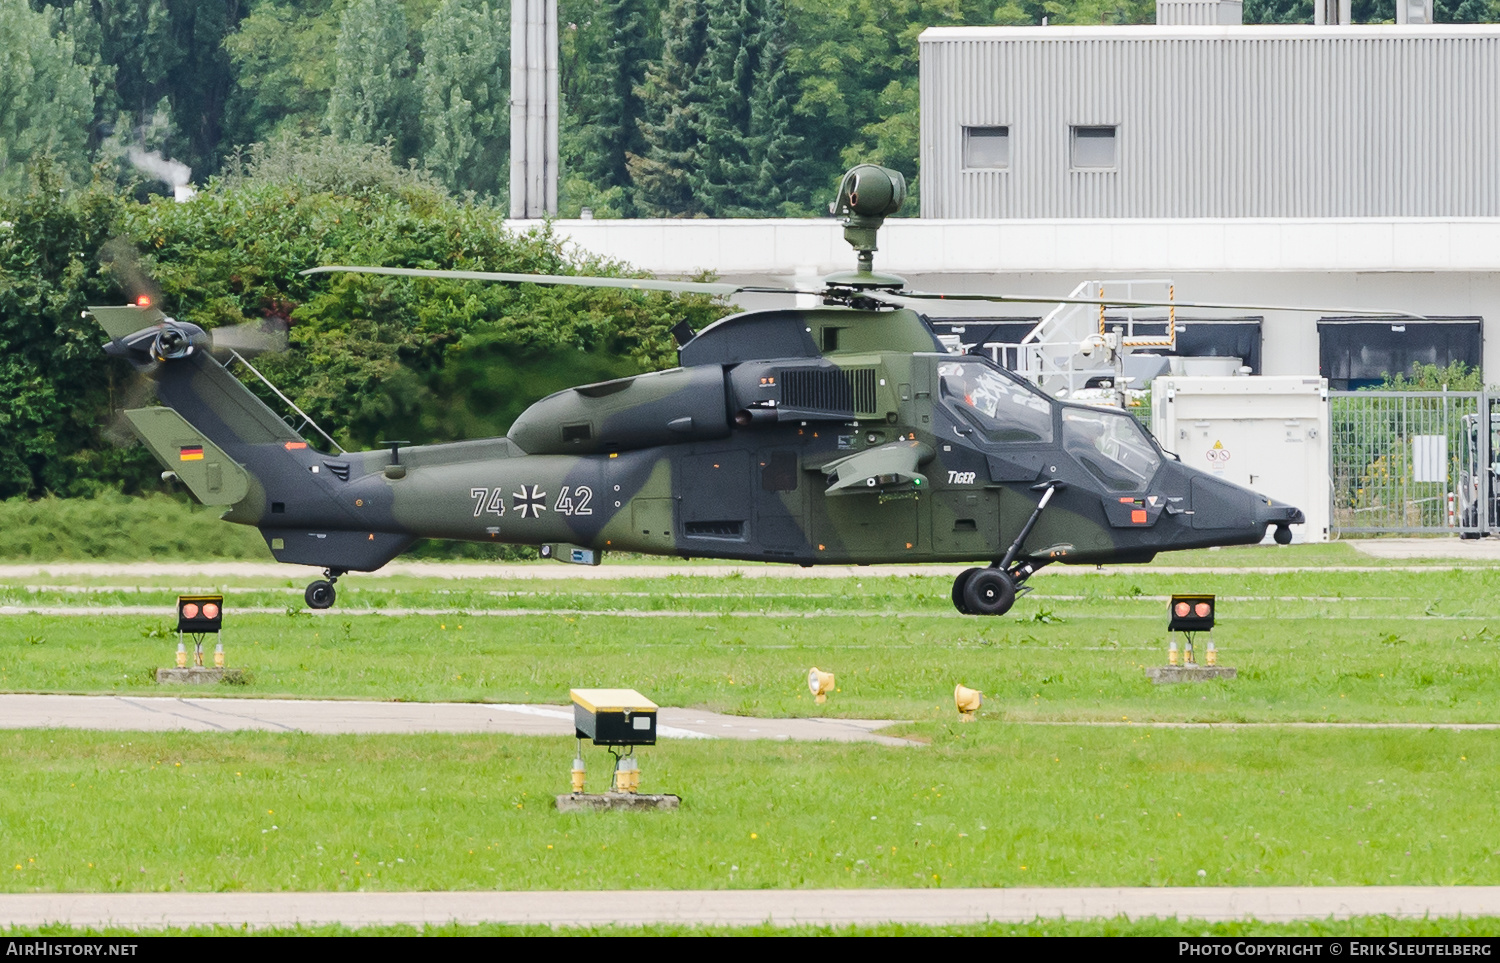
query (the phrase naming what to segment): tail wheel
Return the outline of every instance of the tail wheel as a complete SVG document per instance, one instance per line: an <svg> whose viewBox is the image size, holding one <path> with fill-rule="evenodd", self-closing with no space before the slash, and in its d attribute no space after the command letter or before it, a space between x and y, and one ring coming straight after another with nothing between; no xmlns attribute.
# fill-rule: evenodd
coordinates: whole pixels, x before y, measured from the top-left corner
<svg viewBox="0 0 1500 963"><path fill-rule="evenodd" d="M332 583L324 580L317 580L308 585L304 596L306 604L310 608L319 610L331 608L336 598L336 592Z"/></svg>
<svg viewBox="0 0 1500 963"><path fill-rule="evenodd" d="M963 599L965 607L970 614L993 616L1003 615L1012 608L1016 595L1016 584L1009 574L997 568L988 568L977 571L968 578L963 590Z"/></svg>
<svg viewBox="0 0 1500 963"><path fill-rule="evenodd" d="M972 576L982 570L978 568L971 568L962 572L955 578L952 590L952 601L956 609L963 614L974 614L967 608L964 598L965 587Z"/></svg>

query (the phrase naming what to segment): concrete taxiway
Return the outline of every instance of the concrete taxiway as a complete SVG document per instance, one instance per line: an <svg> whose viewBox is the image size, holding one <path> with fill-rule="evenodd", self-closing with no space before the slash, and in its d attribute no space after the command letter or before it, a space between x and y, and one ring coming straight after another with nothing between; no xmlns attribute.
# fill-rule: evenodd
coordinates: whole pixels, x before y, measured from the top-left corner
<svg viewBox="0 0 1500 963"><path fill-rule="evenodd" d="M76 926L177 927L216 925L260 927L327 924L351 926L496 923L577 926L662 924L743 925L840 925L894 923L940 925L1058 919L1173 917L1214 921L1249 919L1272 922L1374 915L1408 918L1500 915L1500 886L1284 887L1206 887L953 889L532 891L528 892L427 892L0 894L0 925L30 927L59 922Z"/></svg>
<svg viewBox="0 0 1500 963"><path fill-rule="evenodd" d="M412 703L353 701L0 694L0 729L57 728L127 731L291 731L324 734L404 734L437 732L460 733L491 732L523 735L574 736L573 712L571 706L468 703ZM658 737L672 739L763 739L803 741L870 742L909 747L917 743L877 733L895 721L827 718L773 719L731 716L701 710L663 707L658 714Z"/></svg>

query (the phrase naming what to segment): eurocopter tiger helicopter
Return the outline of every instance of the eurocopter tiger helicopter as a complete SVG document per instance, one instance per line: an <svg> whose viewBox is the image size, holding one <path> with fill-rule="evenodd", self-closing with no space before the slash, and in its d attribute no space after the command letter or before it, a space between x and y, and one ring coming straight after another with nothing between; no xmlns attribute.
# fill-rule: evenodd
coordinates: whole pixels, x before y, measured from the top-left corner
<svg viewBox="0 0 1500 963"><path fill-rule="evenodd" d="M339 576L381 568L422 537L538 546L544 558L594 565L609 551L799 564L968 563L953 581L952 603L966 615L1003 615L1036 572L1048 564L1144 563L1163 551L1261 542L1270 527L1283 545L1304 513L1180 463L1124 411L1059 401L983 357L949 354L912 303L934 298L1100 304L1096 300L1000 295L944 295L907 291L903 279L872 270L878 229L905 201L905 182L899 172L864 164L846 173L833 208L858 259L858 270L828 276L816 293L823 306L750 311L725 317L697 333L678 326L680 367L560 391L524 411L504 438L354 452L318 451L216 360L212 334L145 305L89 309L110 336L107 353L128 359L155 381L160 406L126 411L130 424L159 460L205 504L225 507L223 520L258 527L278 561L322 567L326 575L305 589L308 607L330 608ZM338 266L310 270L728 294L781 290L709 283ZM1255 308L1178 301L1177 307ZM1108 301L1116 307L1152 306L1157 302Z"/></svg>

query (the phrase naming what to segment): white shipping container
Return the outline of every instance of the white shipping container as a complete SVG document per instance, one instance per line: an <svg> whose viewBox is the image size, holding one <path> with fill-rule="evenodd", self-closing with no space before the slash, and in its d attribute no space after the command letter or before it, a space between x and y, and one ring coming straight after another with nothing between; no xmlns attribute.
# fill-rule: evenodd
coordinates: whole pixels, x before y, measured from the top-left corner
<svg viewBox="0 0 1500 963"><path fill-rule="evenodd" d="M1302 376L1214 377L1168 377L1157 378L1152 384L1152 430L1163 448L1178 455L1184 463L1303 510L1307 524L1291 526L1294 542L1328 541L1330 505L1329 456L1329 404L1326 378Z"/></svg>

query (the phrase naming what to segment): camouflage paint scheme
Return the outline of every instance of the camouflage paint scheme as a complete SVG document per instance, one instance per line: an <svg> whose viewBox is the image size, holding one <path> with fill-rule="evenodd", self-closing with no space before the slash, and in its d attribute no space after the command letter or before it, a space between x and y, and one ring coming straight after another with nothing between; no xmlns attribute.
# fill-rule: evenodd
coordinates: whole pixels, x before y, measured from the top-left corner
<svg viewBox="0 0 1500 963"><path fill-rule="evenodd" d="M546 546L553 556L595 562L608 551L817 565L911 562L998 563L1037 508L1047 485L1056 489L1013 559L1028 564L1149 561L1159 551L1260 542L1268 528L1302 522L1301 512L1183 465L1163 452L1126 413L1058 402L982 359L945 353L923 316L905 308L874 310L844 307L758 311L723 318L680 347L682 367L559 392L532 405L504 438L334 455L315 450L215 360L207 333L148 308L91 308L111 336L110 353L130 358L155 380L162 407L128 412L137 433L204 503L225 505L224 520L259 527L278 561L322 566L334 574L377 569L422 537ZM184 337L164 347L160 337L169 328Z"/></svg>

